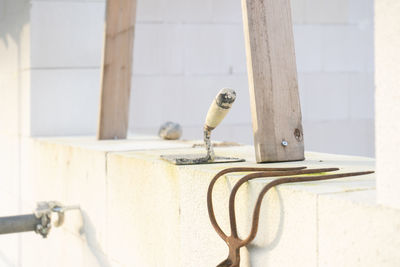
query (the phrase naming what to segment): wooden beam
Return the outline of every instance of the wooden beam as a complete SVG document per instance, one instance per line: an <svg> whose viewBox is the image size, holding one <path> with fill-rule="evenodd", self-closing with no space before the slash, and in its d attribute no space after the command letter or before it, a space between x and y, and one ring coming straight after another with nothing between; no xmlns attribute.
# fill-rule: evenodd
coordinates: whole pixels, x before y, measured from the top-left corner
<svg viewBox="0 0 400 267"><path fill-rule="evenodd" d="M290 0L242 0L244 26L251 107L255 149L257 162L272 162L300 160L304 160L304 151L303 134L297 76L291 15Z"/></svg>
<svg viewBox="0 0 400 267"><path fill-rule="evenodd" d="M127 134L129 115L129 106L131 83L134 31L136 15L136 0L107 0L104 52L102 68L100 114L98 129L98 139L125 139Z"/></svg>

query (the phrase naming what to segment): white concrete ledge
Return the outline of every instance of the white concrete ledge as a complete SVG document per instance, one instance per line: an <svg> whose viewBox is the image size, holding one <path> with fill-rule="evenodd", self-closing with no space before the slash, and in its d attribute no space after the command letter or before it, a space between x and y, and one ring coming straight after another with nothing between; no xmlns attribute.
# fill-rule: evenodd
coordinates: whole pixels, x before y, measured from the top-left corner
<svg viewBox="0 0 400 267"><path fill-rule="evenodd" d="M215 266L227 256L227 248L214 231L209 221L206 204L206 191L212 177L221 169L236 166L259 166L254 161L253 148L249 146L217 147L216 154L243 157L248 161L242 163L187 166L176 166L159 159L160 154L176 154L202 151L202 148L191 148L194 142L168 141L142 137L126 141L99 142L89 138L32 139L23 154L25 164L22 185L22 196L25 210L32 210L35 202L41 200L58 200L68 204L81 204L83 216L76 212L69 212L63 229L54 229L48 240L42 241L37 235L22 234L22 263L36 262L42 266L150 266ZM266 197L262 206L259 231L256 240L247 248L242 250L242 267L273 266L400 266L400 234L400 211L377 205L375 199L375 175L367 175L323 182L283 185L271 191ZM314 153L306 153L306 161L274 164L265 164L261 166L306 166L310 168L339 167L341 172L369 170L374 170L374 159ZM249 232L250 216L258 192L270 179L260 179L249 183L240 190L237 197L237 212L240 234L245 235ZM227 202L230 191L234 184L242 175L233 174L227 176L216 185L214 193L215 209L220 226L228 230Z"/></svg>

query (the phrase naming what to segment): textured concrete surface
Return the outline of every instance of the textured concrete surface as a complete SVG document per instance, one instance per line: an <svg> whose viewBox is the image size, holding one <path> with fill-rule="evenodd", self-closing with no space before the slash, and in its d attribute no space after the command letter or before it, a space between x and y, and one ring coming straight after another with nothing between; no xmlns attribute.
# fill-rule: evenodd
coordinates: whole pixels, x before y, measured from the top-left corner
<svg viewBox="0 0 400 267"><path fill-rule="evenodd" d="M376 85L377 89L376 98L376 112L377 154L378 188L378 198L380 202L393 207L400 208L400 199L398 193L400 189L400 182L398 179L400 171L398 160L400 141L399 133L400 129L400 123L399 119L400 111L400 79L398 74L400 70L400 54L398 50L400 43L400 38L398 34L400 30L400 20L398 13L400 9L399 1L375 0L376 16L375 24L376 32L375 50L376 70Z"/></svg>
<svg viewBox="0 0 400 267"><path fill-rule="evenodd" d="M22 266L31 266L32 261L44 266L214 266L226 257L227 249L211 227L206 208L206 191L211 178L222 168L237 166L256 166L252 146L216 147L216 153L220 155L242 157L248 160L243 163L188 166L176 166L159 159L159 154L202 153L203 148L191 148L195 141L162 141L158 138L141 136L125 141L112 141L98 142L89 137L37 139L26 140L24 144L22 182L22 211L31 211L36 201L57 199L67 204L81 204L82 212L72 211L67 214L64 228L54 230L47 241L34 234L28 233L15 237L7 237L7 248L0 246L2 264L13 267L12 261L20 262ZM398 266L400 262L396 252L400 246L400 240L397 234L400 223L400 214L398 210L382 207L375 203L375 175L369 175L315 183L283 185L272 190L266 197L262 207L259 232L254 242L242 251L242 266L306 266ZM306 153L306 161L263 165L276 166L340 167L342 172L374 169L374 159L315 153ZM256 197L261 189L270 179L260 179L249 183L240 190L237 197L237 212L240 236L244 237L249 230L250 217ZM241 175L234 174L225 176L215 187L214 200L217 219L224 230L228 229L227 202L231 188Z"/></svg>

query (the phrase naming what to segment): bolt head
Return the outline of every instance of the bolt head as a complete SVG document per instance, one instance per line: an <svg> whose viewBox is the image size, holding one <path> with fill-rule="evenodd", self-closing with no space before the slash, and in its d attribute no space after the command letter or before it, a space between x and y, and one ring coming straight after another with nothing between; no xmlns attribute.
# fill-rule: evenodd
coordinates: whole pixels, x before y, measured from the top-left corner
<svg viewBox="0 0 400 267"><path fill-rule="evenodd" d="M288 146L288 142L284 140L283 140L281 144L283 144L281 145L285 147Z"/></svg>

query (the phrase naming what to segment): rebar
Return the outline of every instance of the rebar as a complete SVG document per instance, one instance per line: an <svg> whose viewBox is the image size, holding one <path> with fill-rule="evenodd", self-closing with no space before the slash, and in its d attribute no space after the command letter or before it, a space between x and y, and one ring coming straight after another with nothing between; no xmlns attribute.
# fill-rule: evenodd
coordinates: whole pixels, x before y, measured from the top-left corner
<svg viewBox="0 0 400 267"><path fill-rule="evenodd" d="M258 230L261 205L264 197L269 190L275 186L283 184L301 182L318 181L342 178L370 174L375 172L371 171L347 173L343 173L328 175L311 176L311 177L304 176L292 177L296 175L313 174L331 172L340 170L336 168L305 169L307 167L284 168L255 168L241 167L237 168L231 168L223 170L216 174L210 183L207 194L207 202L209 217L212 225L217 233L225 242L230 250L227 258L216 267L240 267L240 248L249 244L256 236ZM239 238L238 235L235 210L235 197L237 192L241 185L253 179L260 178L280 177L281 176L292 176L290 177L278 178L268 183L261 191L257 199L253 212L251 229L249 235L244 239ZM229 215L231 232L230 236L226 235L217 222L215 216L212 199L212 192L215 184L219 178L226 174L235 172L257 172L246 175L236 183L231 192L229 199Z"/></svg>

